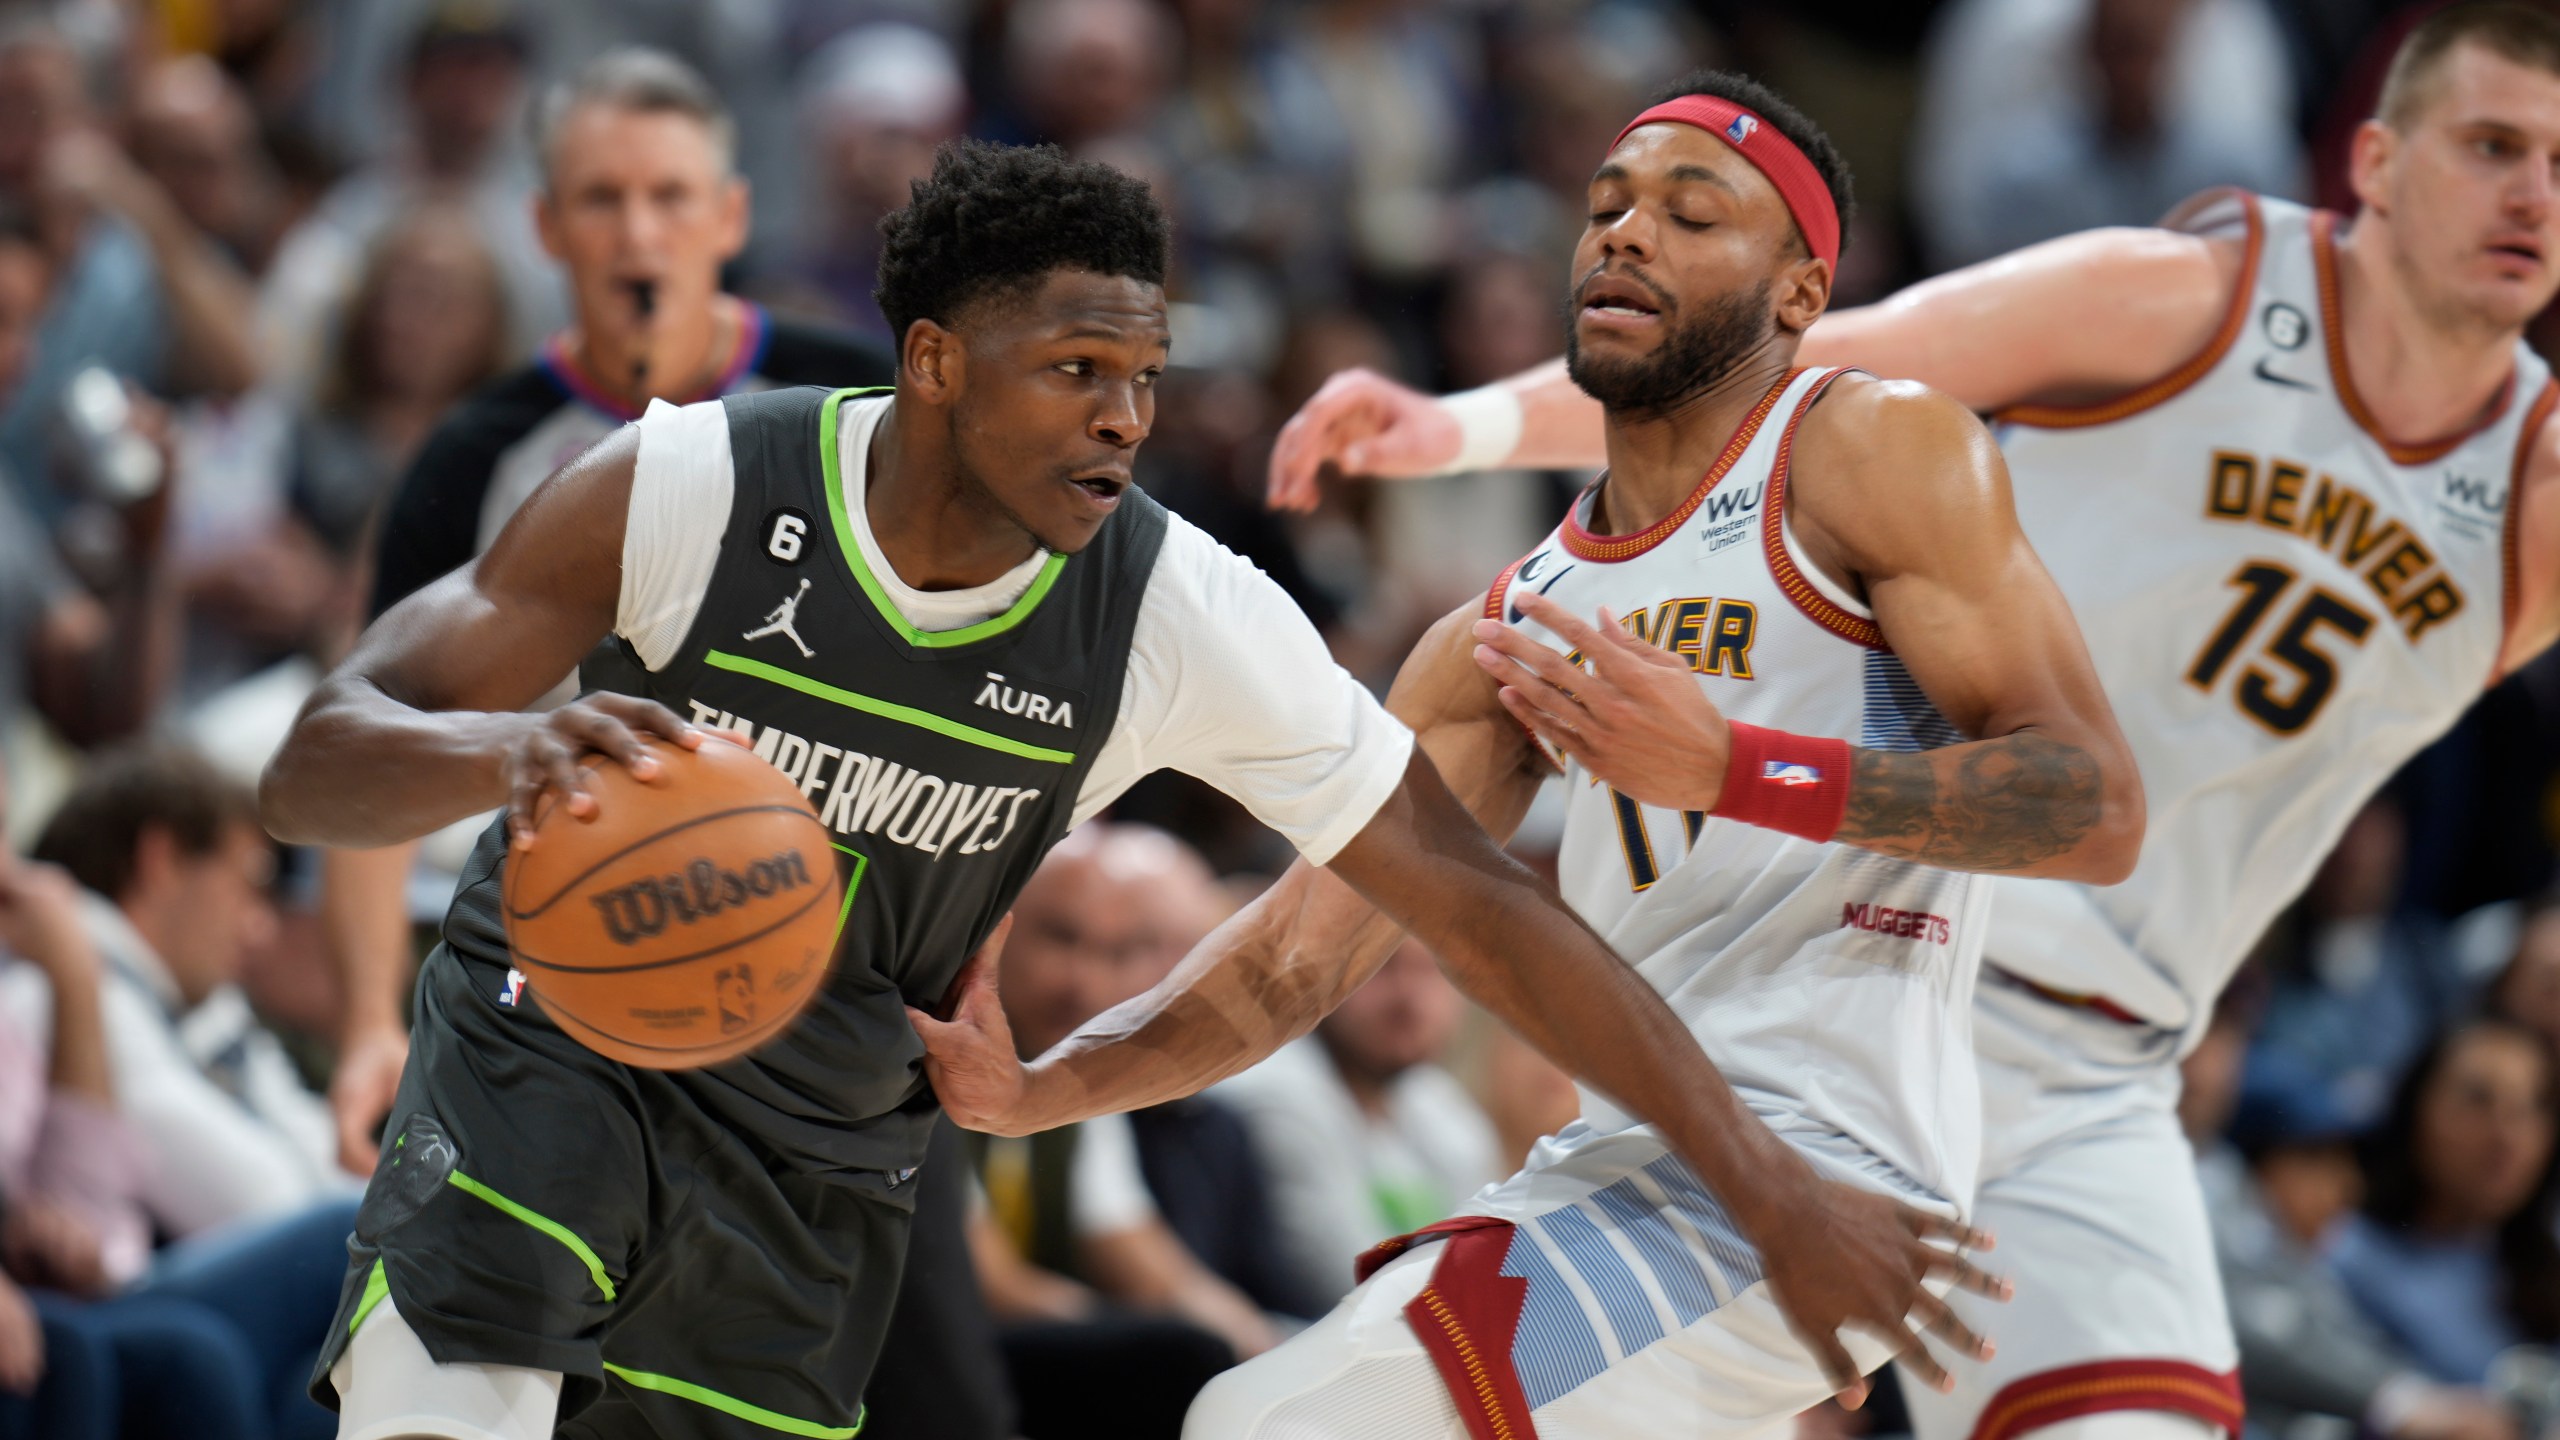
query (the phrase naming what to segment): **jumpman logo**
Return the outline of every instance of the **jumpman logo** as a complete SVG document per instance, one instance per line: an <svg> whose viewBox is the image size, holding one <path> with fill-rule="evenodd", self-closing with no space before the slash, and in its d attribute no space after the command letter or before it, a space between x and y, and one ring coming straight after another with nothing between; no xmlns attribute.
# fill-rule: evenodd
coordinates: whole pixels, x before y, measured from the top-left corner
<svg viewBox="0 0 2560 1440"><path fill-rule="evenodd" d="M798 590L784 599L766 617L767 623L761 628L746 632L743 638L749 642L779 633L790 639L805 658L813 658L814 654L797 633L794 624L797 606L812 582L804 576L800 581Z"/></svg>

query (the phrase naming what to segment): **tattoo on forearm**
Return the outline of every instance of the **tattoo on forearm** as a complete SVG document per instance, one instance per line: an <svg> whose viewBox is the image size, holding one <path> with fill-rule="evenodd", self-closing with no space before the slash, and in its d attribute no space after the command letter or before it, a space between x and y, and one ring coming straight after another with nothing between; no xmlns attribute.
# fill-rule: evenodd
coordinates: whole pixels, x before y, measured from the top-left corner
<svg viewBox="0 0 2560 1440"><path fill-rule="evenodd" d="M2099 765L2086 750L2031 731L1971 747L1945 777L1931 754L1857 750L1847 805L1838 840L1957 869L1999 872L2022 869L2070 850L2099 825L2104 805Z"/></svg>

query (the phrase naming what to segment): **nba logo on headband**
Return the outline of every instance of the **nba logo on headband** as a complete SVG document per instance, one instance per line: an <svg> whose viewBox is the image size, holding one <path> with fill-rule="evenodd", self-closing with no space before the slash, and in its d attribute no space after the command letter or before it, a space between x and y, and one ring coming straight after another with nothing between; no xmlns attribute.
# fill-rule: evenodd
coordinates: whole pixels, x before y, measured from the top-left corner
<svg viewBox="0 0 2560 1440"><path fill-rule="evenodd" d="M1639 127L1658 122L1686 124L1720 137L1771 181L1813 255L1836 266L1841 238L1839 213L1826 181L1802 151L1780 131L1769 128L1763 118L1742 106L1714 96L1693 93L1656 105L1633 119L1611 143L1612 150Z"/></svg>

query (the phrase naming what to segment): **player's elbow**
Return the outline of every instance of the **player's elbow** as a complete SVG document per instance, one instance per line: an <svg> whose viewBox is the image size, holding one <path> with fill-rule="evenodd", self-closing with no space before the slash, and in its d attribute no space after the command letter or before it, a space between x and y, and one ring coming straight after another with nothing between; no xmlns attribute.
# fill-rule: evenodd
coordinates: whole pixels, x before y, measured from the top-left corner
<svg viewBox="0 0 2560 1440"><path fill-rule="evenodd" d="M299 729L269 761L260 775L257 798L260 822L271 836L288 845L326 844L326 838L317 832L304 797L309 787L304 783L297 744Z"/></svg>
<svg viewBox="0 0 2560 1440"><path fill-rule="evenodd" d="M2136 764L2128 750L2118 744L2102 762L2097 818L2073 853L2074 869L2066 878L2101 886L2119 884L2131 875L2139 859L2147 821L2146 804Z"/></svg>
<svg viewBox="0 0 2560 1440"><path fill-rule="evenodd" d="M257 800L260 822L273 838L290 845L345 844L349 842L328 819L338 808L325 802L326 786L318 772L325 768L322 755L330 722L328 703L334 680L328 681L311 697L281 746L264 767L258 785Z"/></svg>

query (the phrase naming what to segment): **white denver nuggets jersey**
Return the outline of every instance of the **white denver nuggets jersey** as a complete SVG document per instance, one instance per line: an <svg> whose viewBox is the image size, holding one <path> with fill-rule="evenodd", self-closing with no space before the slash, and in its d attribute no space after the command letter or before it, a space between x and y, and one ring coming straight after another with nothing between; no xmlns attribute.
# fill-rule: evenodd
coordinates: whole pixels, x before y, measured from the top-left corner
<svg viewBox="0 0 2560 1440"><path fill-rule="evenodd" d="M1571 766L1560 876L1562 894L1665 998L1746 1101L1786 1139L1876 1186L1969 1205L1979 1123L1969 1015L1989 888L1976 878L1719 818L1640 806ZM1773 386L1687 501L1657 524L1634 536L1596 536L1583 527L1591 496L1491 589L1488 609L1550 645L1558 638L1520 616L1511 597L1534 589L1588 621L1605 605L1639 635L1681 657L1730 719L1877 748L1909 750L1960 742L1889 651L1868 614L1802 556L1785 521L1788 456L1798 422L1840 371L1804 370ZM1584 1121L1542 1146L1533 1169L1632 1128L1631 1119L1586 1090Z"/></svg>
<svg viewBox="0 0 2560 1440"><path fill-rule="evenodd" d="M2400 764L2450 727L2492 677L2513 606L2511 509L2525 448L2553 406L2548 368L2519 343L2514 377L2491 419L2470 433L2414 448L2382 438L2345 369L2332 215L2228 191L2197 207L2183 228L2244 236L2247 258L2227 320L2205 352L2145 389L2093 408L2015 410L1999 430L2025 531L2068 598L2140 768L2148 802L2148 833L2133 877L2104 890L2062 881L1999 880L1987 963L2058 991L2098 996L2168 1029L2200 1030L2221 987L2272 918L2299 893L2355 812Z"/></svg>

